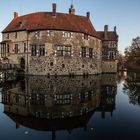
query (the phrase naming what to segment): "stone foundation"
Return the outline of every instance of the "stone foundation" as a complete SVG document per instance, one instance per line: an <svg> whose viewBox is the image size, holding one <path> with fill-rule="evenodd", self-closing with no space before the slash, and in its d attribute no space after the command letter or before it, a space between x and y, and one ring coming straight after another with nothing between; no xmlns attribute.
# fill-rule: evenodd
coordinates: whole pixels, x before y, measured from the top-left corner
<svg viewBox="0 0 140 140"><path fill-rule="evenodd" d="M96 74L101 73L101 68L100 70L99 62L97 60L85 58L84 59L80 58L76 58L72 57L71 58L61 57L51 57L53 58L47 57L43 57L45 58L32 58L30 67L29 68L29 74L32 75L74 75L72 74L77 75L92 74Z"/></svg>
<svg viewBox="0 0 140 140"><path fill-rule="evenodd" d="M117 62L115 61L103 61L102 64L102 73L116 73L117 71Z"/></svg>

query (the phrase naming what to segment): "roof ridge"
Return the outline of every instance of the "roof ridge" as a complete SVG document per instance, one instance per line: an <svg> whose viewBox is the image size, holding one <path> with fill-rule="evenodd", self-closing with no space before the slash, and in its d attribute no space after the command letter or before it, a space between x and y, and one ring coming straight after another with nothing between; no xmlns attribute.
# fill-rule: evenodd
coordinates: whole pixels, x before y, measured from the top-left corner
<svg viewBox="0 0 140 140"><path fill-rule="evenodd" d="M47 14L52 14L52 12L47 12L43 11L45 12L41 11L39 12L34 12L23 15L20 15L18 18L26 16L28 16L36 14L42 14L40 13L44 14L42 13ZM59 15L63 14L66 15L73 16L82 17L88 19L86 16L82 15L78 15L66 13L57 12L56 15L58 14Z"/></svg>

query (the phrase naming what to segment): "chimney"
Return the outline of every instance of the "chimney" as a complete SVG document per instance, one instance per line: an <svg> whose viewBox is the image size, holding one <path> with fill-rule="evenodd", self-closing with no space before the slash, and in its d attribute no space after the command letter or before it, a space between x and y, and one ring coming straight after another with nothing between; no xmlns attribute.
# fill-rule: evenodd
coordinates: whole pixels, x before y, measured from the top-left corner
<svg viewBox="0 0 140 140"><path fill-rule="evenodd" d="M116 34L116 26L114 26L114 31Z"/></svg>
<svg viewBox="0 0 140 140"><path fill-rule="evenodd" d="M53 3L52 6L52 15L55 16L56 16L56 3Z"/></svg>
<svg viewBox="0 0 140 140"><path fill-rule="evenodd" d="M75 11L74 6L72 3L71 6L69 9L69 14L71 14L75 15Z"/></svg>
<svg viewBox="0 0 140 140"><path fill-rule="evenodd" d="M18 17L19 16L17 12L14 12L14 19Z"/></svg>
<svg viewBox="0 0 140 140"><path fill-rule="evenodd" d="M108 25L105 25L104 28L104 38L107 39L108 37L107 38L108 29Z"/></svg>
<svg viewBox="0 0 140 140"><path fill-rule="evenodd" d="M87 18L90 19L90 12L87 12Z"/></svg>

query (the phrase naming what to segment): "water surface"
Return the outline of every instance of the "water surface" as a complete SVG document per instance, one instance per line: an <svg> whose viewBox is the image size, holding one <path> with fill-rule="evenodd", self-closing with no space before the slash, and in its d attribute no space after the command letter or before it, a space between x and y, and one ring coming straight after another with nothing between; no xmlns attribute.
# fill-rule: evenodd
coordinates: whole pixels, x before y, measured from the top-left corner
<svg viewBox="0 0 140 140"><path fill-rule="evenodd" d="M101 140L106 139L110 140L114 139L119 140L117 139L134 140L140 137L139 129L140 131L140 75L135 73L130 73L127 77L120 74L119 75L109 74L85 77L79 76L73 78L65 77L56 77L33 76L27 77L23 80L6 84L1 88L1 92L0 97L1 101L0 106L0 133L1 131L0 139L5 140L11 140L11 138L15 140L55 140L53 139L60 140Z"/></svg>

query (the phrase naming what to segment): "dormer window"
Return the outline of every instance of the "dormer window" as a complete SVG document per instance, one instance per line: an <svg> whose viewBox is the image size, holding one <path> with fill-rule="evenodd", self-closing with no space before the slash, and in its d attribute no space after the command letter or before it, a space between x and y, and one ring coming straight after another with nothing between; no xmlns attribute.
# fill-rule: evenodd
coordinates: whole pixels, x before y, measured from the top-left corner
<svg viewBox="0 0 140 140"><path fill-rule="evenodd" d="M20 21L19 23L19 27L22 28L24 27L25 23L24 21Z"/></svg>

